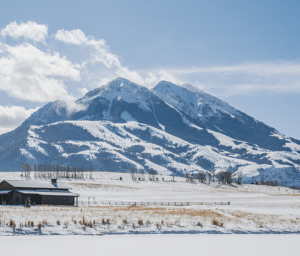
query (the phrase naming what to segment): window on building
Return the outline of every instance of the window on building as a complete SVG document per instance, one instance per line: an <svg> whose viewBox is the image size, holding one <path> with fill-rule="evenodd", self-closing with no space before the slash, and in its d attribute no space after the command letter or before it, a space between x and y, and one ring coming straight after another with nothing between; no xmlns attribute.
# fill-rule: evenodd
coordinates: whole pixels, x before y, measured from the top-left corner
<svg viewBox="0 0 300 256"><path fill-rule="evenodd" d="M49 203L53 203L53 197L49 197Z"/></svg>
<svg viewBox="0 0 300 256"><path fill-rule="evenodd" d="M64 203L67 203L68 202L68 198L66 197L64 197L63 200Z"/></svg>

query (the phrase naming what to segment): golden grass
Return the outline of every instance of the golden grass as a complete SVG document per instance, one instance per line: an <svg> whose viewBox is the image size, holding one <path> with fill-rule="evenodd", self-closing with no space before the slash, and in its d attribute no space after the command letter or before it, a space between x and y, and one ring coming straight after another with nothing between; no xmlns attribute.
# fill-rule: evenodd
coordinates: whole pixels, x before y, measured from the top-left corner
<svg viewBox="0 0 300 256"><path fill-rule="evenodd" d="M225 209L196 209L184 207L145 206L86 206L78 208L74 207L39 206L30 208L10 207L3 207L0 212L0 225L8 225L13 227L17 224L21 226L34 227L34 220L38 225L38 230L47 225L60 225L64 223L66 228L70 225L82 225L82 228L103 225L108 228L115 223L121 228L129 224L136 228L146 225L154 225L158 228L175 225L182 227L188 225L198 226L209 225L222 227L227 224L240 225L240 226L255 225L258 227L267 227L272 225L283 224L292 226L300 224L300 218L294 218L273 214L263 214L251 213L239 210ZM15 219L20 220L16 223Z"/></svg>

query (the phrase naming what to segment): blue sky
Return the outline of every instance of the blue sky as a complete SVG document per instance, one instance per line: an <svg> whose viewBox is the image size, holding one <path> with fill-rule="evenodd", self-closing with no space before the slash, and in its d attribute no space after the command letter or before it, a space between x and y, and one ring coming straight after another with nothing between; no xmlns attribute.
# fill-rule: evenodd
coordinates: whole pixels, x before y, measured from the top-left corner
<svg viewBox="0 0 300 256"><path fill-rule="evenodd" d="M167 80L177 83L190 83L226 101L233 106L277 129L286 135L300 139L300 30L299 1L254 0L250 1L199 1L74 1L6 1L1 3L0 14L0 133L6 132L16 127L32 112L46 103L58 99L72 101L88 91L118 76L123 76L133 81L150 88L160 80Z"/></svg>

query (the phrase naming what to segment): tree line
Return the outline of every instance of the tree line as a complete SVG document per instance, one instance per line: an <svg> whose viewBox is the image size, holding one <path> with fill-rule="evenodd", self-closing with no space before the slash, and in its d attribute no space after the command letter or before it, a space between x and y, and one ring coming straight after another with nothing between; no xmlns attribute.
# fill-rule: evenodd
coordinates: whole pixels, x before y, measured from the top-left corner
<svg viewBox="0 0 300 256"><path fill-rule="evenodd" d="M32 166L29 164L20 164L20 169L22 176L26 177L30 177L32 171L33 173L35 178L64 178L85 179L92 179L93 177L94 167L85 168L66 165L65 167L64 165L44 164L34 165L32 170Z"/></svg>
<svg viewBox="0 0 300 256"><path fill-rule="evenodd" d="M132 180L145 180L145 177L146 173L143 169L141 170L140 171L135 168L131 168L130 171L130 175L131 173ZM154 177L159 173L155 170L152 169L148 171L149 180L152 181L156 180L157 178Z"/></svg>
<svg viewBox="0 0 300 256"><path fill-rule="evenodd" d="M262 178L259 183L259 185L263 185L274 186L279 186L279 182L277 180L273 181L272 180L268 181L264 181ZM257 186L258 184L258 182L256 181Z"/></svg>
<svg viewBox="0 0 300 256"><path fill-rule="evenodd" d="M202 183L206 183L210 184L212 182L216 182L216 181L223 184L232 184L234 180L235 179L236 183L238 184L242 184L242 175L243 175L242 171L240 171L236 174L236 178L235 178L233 178L233 173L228 171L220 172L216 174L215 170L213 170L213 171L205 173L206 172L199 172L195 174L194 173L190 174L191 173L186 173L186 181L189 182L193 182L196 180L197 180Z"/></svg>

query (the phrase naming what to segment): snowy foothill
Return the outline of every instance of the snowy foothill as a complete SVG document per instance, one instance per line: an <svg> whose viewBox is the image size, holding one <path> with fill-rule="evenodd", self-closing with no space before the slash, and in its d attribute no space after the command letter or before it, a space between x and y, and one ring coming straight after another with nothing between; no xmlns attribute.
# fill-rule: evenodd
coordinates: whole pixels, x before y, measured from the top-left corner
<svg viewBox="0 0 300 256"><path fill-rule="evenodd" d="M145 234L194 234L199 233L232 234L300 233L300 192L291 188L249 184L237 185L223 185L216 182L205 184L196 181L192 183L188 182L184 178L176 177L174 183L171 176L157 175L158 181L149 181L148 175L135 174L136 180L132 180L131 175L126 173L95 172L92 179L59 179L72 187L72 192L79 194L79 207L53 206L33 206L29 209L22 206L0 206L0 235L82 235ZM1 174L0 180L7 180L22 179L19 172L7 172ZM138 206L141 202L158 203L148 205ZM215 202L231 202L227 205L216 205ZM117 201L131 204L132 205L115 205ZM180 202L190 202L190 205L181 206ZM171 203L177 202L177 206Z"/></svg>

